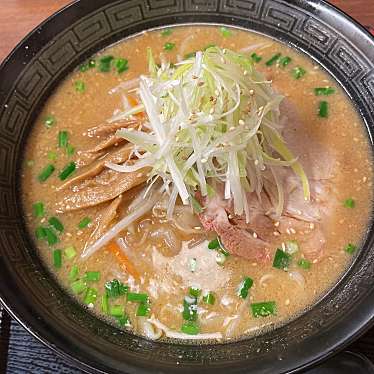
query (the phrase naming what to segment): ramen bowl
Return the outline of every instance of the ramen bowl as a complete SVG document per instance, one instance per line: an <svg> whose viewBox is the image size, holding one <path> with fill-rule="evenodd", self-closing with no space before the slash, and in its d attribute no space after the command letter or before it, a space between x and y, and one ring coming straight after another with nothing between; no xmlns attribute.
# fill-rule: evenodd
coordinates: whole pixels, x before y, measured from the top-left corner
<svg viewBox="0 0 374 374"><path fill-rule="evenodd" d="M2 201L0 209L0 288L1 300L8 312L32 334L56 352L73 361L87 372L131 373L166 372L219 372L226 373L247 372L270 373L296 372L318 363L344 347L369 327L374 313L372 284L374 271L373 256L373 228L370 222L362 247L349 268L334 287L307 311L283 326L255 337L219 344L195 344L188 342L169 343L165 341L151 341L116 328L92 315L65 293L40 259L32 239L27 230L20 195L20 180L25 146L34 122L46 100L57 86L71 71L97 51L122 39L142 31L165 26L194 23L232 26L264 34L293 47L304 53L327 70L340 84L352 101L363 121L371 144L374 122L374 41L366 31L347 16L326 3L318 1L298 1L293 4L279 0L153 1L101 1L89 2L78 1L60 11L42 24L17 46L0 67L0 153L1 157L0 190Z"/></svg>

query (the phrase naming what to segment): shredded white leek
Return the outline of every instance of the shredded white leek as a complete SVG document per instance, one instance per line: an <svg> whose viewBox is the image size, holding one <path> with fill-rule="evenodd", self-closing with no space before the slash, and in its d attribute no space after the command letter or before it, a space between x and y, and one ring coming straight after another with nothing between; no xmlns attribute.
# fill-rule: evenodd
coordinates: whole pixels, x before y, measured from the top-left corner
<svg viewBox="0 0 374 374"><path fill-rule="evenodd" d="M290 167L301 179L305 199L309 199L309 187L307 178L302 167L285 143L280 134L279 107L283 97L273 91L271 84L254 67L251 59L230 50L211 47L202 52L197 52L195 56L174 65L163 61L160 68L155 62L152 52L148 50L149 75L139 77L139 95L141 103L134 108L115 116L110 121L118 120L142 111L146 114L147 121L142 129L136 130L122 129L117 132L117 136L122 137L133 143L138 153L142 154L141 159L119 165L107 164L109 168L122 172L136 171L146 166L151 168L150 178L161 177L170 197L167 211L170 218L178 195L184 204L191 204L195 191L199 190L204 197L208 195L208 181L212 179L225 185L225 199L233 199L234 210L235 214L250 217L246 192L253 191L260 195L264 185L264 173L273 178L273 184L277 186L278 195L277 214L282 214L284 198L283 188L276 172L277 167Z"/></svg>

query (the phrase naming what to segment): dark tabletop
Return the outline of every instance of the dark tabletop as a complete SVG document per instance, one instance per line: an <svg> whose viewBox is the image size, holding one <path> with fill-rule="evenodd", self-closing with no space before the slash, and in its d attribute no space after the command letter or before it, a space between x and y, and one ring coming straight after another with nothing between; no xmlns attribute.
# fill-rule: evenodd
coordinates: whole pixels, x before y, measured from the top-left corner
<svg viewBox="0 0 374 374"><path fill-rule="evenodd" d="M44 373L57 373L76 374L83 372L75 368L73 364L61 358L30 335L0 307L0 373L14 374L29 373L35 374ZM45 18L70 2L69 0L0 0L0 62L10 52L17 42ZM374 23L374 0L331 0L330 2L339 7L366 26ZM374 363L374 327L346 349L351 352L366 356L370 361ZM337 356L341 363L346 359L348 360L348 371L336 370L341 374L345 373L360 374L359 366L363 373L369 373L369 369L359 363L356 368L354 360L359 356L345 353L345 355ZM333 373L331 366L327 365L319 369L318 373Z"/></svg>

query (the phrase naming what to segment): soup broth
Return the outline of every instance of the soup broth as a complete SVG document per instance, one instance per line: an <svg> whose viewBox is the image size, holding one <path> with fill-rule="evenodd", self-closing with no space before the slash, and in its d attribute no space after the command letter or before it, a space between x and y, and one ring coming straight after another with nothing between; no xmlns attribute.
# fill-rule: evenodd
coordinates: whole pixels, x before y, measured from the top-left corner
<svg viewBox="0 0 374 374"><path fill-rule="evenodd" d="M372 160L364 127L352 104L333 79L322 68L300 53L264 36L236 29L192 25L146 32L121 42L101 52L68 76L47 101L32 131L25 153L25 163L22 175L24 208L29 229L35 239L40 255L63 287L91 312L119 326L153 339L165 337L227 340L245 337L284 323L315 303L343 274L364 237L372 207ZM174 63L192 56L195 51L205 50L211 45L241 53L252 61L255 69L262 72L277 92L285 97L282 111L287 114L283 123L288 139L300 136L306 142L289 145L302 164L308 157L319 175L307 175L312 189L324 188L329 198L314 201L318 206L318 218L302 220L302 226L296 226L298 212L293 214L291 223L274 218L266 242L266 256L250 258L232 253L226 257L222 242L216 242L217 232L204 230L204 223L193 211L178 200L172 220L167 219L164 200L160 198L152 209L119 233L111 244L105 245L90 256L82 258L81 254L119 220L129 214L133 205L142 198L143 184L137 183L128 191L108 199L100 204L72 210L77 198L86 187L113 191L114 172L99 164L109 149L114 150L123 145L89 130L137 103L133 103L132 85L141 74L148 74L147 47L151 47L157 64L167 61ZM98 173L93 172L95 183L88 179L75 185L60 187L93 166ZM96 152L94 148L103 140L112 141L112 147ZM252 230L248 233L256 239L261 236L261 223L259 231ZM239 223L229 214L228 219L238 227ZM123 95L127 83L131 94ZM67 177L62 182L61 174L64 170ZM104 229L100 226L104 219L107 223ZM135 114L135 121L142 116Z"/></svg>

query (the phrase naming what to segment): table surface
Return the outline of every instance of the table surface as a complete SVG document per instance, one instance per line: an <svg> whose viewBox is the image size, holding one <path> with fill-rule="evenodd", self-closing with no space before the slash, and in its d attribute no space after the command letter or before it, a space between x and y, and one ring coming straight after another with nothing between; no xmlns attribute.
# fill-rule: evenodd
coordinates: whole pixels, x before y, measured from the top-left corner
<svg viewBox="0 0 374 374"><path fill-rule="evenodd" d="M0 373L63 373L80 374L80 370L76 369L69 363L60 358L29 335L0 308ZM51 14L70 3L70 0L1 0L0 15L0 60L1 62L17 43L30 31ZM330 0L330 2L343 10L364 25L374 25L374 0ZM374 362L374 328L349 347L351 351L361 352Z"/></svg>

